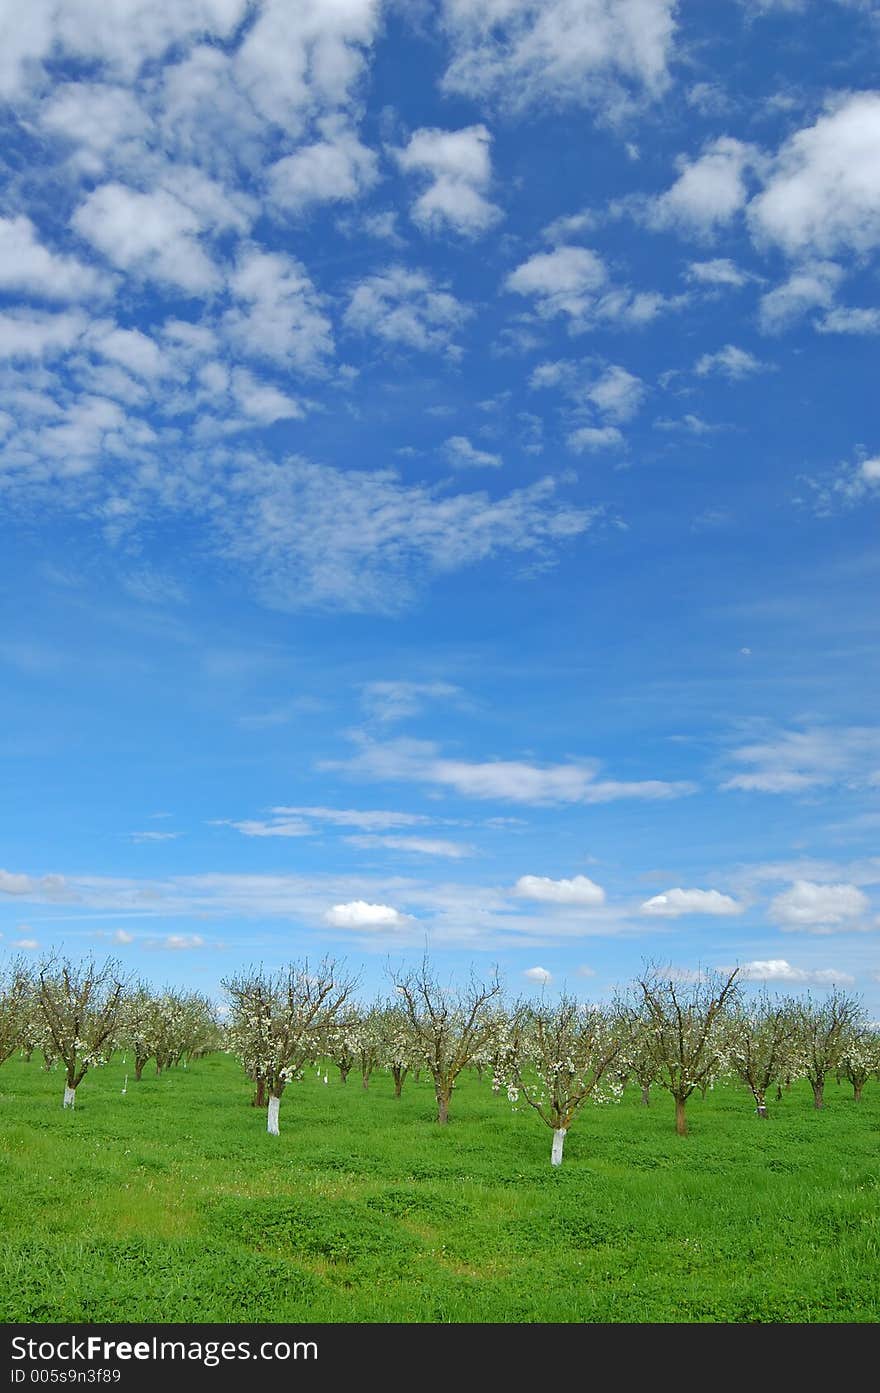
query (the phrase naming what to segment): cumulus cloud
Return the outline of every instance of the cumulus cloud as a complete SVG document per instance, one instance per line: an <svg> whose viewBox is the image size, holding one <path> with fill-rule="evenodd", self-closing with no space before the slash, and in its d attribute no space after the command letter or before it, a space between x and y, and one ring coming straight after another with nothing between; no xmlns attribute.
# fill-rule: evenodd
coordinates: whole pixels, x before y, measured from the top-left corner
<svg viewBox="0 0 880 1393"><path fill-rule="evenodd" d="M528 981L534 984L542 986L548 985L552 980L552 974L546 969L540 966L536 966L531 968L524 970L523 975Z"/></svg>
<svg viewBox="0 0 880 1393"><path fill-rule="evenodd" d="M688 279L700 285L717 286L725 286L740 288L753 278L737 266L732 260L725 258L717 258L710 260L690 263L686 273Z"/></svg>
<svg viewBox="0 0 880 1393"><path fill-rule="evenodd" d="M411 917L388 905L368 903L362 900L357 900L347 903L334 905L324 916L325 923L332 927L352 929L398 928L410 923Z"/></svg>
<svg viewBox="0 0 880 1393"><path fill-rule="evenodd" d="M514 892L521 897L541 902L592 907L604 904L606 898L604 889L586 876L580 875L567 879L554 880L550 878L531 875L526 875L519 878L514 887Z"/></svg>
<svg viewBox="0 0 880 1393"><path fill-rule="evenodd" d="M362 196L378 182L377 158L374 152L362 144L355 132L335 118L327 118L321 123L322 139L311 144L298 147L296 151L275 163L269 171L270 197L282 208L297 212L317 203L352 201Z"/></svg>
<svg viewBox="0 0 880 1393"><path fill-rule="evenodd" d="M499 468L504 463L500 455L478 449L464 436L459 435L448 438L444 444L444 449L450 464L455 468Z"/></svg>
<svg viewBox="0 0 880 1393"><path fill-rule="evenodd" d="M28 217L21 215L9 218L0 218L0 289L7 292L21 292L43 299L65 302L96 298L108 294L112 289L111 278L71 256L50 251L39 239L34 225Z"/></svg>
<svg viewBox="0 0 880 1393"><path fill-rule="evenodd" d="M230 290L237 304L225 317L225 327L233 341L253 357L264 358L307 373L319 371L334 348L331 324L324 311L323 301L302 264L284 253L266 252L252 246L240 253L238 264L230 279Z"/></svg>
<svg viewBox="0 0 880 1393"><path fill-rule="evenodd" d="M793 985L818 986L849 986L854 984L854 979L851 975L836 969L807 969L794 967L785 959L753 960L740 966L740 977L745 980L782 982Z"/></svg>
<svg viewBox="0 0 880 1393"><path fill-rule="evenodd" d="M731 897L716 890L688 889L677 887L652 897L641 904L640 910L642 914L660 917L675 918L689 914L703 914L713 916L729 916L743 913L744 906Z"/></svg>
<svg viewBox="0 0 880 1393"><path fill-rule="evenodd" d="M197 296L208 294L220 287L220 274L198 239L206 224L194 209L164 189L143 193L113 181L97 188L79 205L72 218L74 230L105 256L116 267Z"/></svg>
<svg viewBox="0 0 880 1393"><path fill-rule="evenodd" d="M823 261L807 263L797 268L785 282L763 296L760 301L759 318L761 328L768 333L780 332L795 323L812 309L827 309L832 305L837 287L844 273L836 263Z"/></svg>
<svg viewBox="0 0 880 1393"><path fill-rule="evenodd" d="M393 266L380 273L367 277L354 287L344 318L346 326L357 333L372 335L389 345L425 351L440 351L459 356L453 342L454 336L471 315L471 310L421 271L411 271L401 266Z"/></svg>
<svg viewBox="0 0 880 1393"><path fill-rule="evenodd" d="M621 327L638 328L648 323L664 310L681 307L682 298L668 299L657 292L637 292L611 281L605 264L596 253L586 248L565 245L555 247L553 251L535 253L507 276L503 286L508 291L534 300L536 313L542 318L566 317L571 334L581 333L598 324L611 323Z"/></svg>
<svg viewBox="0 0 880 1393"><path fill-rule="evenodd" d="M566 438L566 442L569 448L576 453L588 452L592 453L609 448L613 449L622 447L624 443L624 438L620 430L613 426L584 426L570 432Z"/></svg>
<svg viewBox="0 0 880 1393"><path fill-rule="evenodd" d="M430 184L411 207L411 218L423 231L436 232L448 229L468 237L475 237L486 231L500 219L502 211L485 197L491 180L490 134L485 125L477 125L455 131L422 128L414 132L406 147L395 152L397 163L404 172L413 172L428 177Z"/></svg>
<svg viewBox="0 0 880 1393"><path fill-rule="evenodd" d="M694 161L680 160L680 176L670 189L648 204L646 215L650 225L709 238L733 218L745 205L748 194L744 173L754 162L756 155L754 147L729 137L720 137L707 145L701 155Z"/></svg>
<svg viewBox="0 0 880 1393"><path fill-rule="evenodd" d="M880 240L880 92L866 91L835 96L815 123L796 132L781 148L768 169L764 190L749 204L748 215L753 234L761 241L776 244L790 255L826 257L842 251L861 253L875 248Z"/></svg>
<svg viewBox="0 0 880 1393"><path fill-rule="evenodd" d="M441 85L448 92L466 95L470 100L476 92L512 107L569 103L598 108L607 118L616 118L634 104L662 91L667 84L674 29L675 0L443 0L443 22L452 47L451 59Z"/></svg>
<svg viewBox="0 0 880 1393"><path fill-rule="evenodd" d="M703 354L695 363L695 371L699 376L720 375L732 381L741 380L765 369L766 365L749 352L730 343L715 352Z"/></svg>
<svg viewBox="0 0 880 1393"><path fill-rule="evenodd" d="M805 880L797 880L790 888L774 897L770 905L770 917L781 929L789 931L800 930L816 933L832 933L860 928L870 906L868 898L857 886L850 884L821 884Z"/></svg>

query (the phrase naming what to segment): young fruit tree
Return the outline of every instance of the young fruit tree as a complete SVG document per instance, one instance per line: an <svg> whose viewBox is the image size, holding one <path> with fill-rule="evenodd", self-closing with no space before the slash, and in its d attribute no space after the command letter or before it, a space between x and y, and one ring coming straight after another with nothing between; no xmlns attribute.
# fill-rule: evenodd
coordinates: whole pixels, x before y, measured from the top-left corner
<svg viewBox="0 0 880 1393"><path fill-rule="evenodd" d="M106 1065L115 1047L120 1029L125 989L125 984L118 961L108 960L100 967L90 958L76 965L65 959L51 959L39 968L36 995L37 1020L40 1046L53 1061L60 1061L66 1070L63 1108L75 1108L76 1091L88 1069Z"/></svg>
<svg viewBox="0 0 880 1393"><path fill-rule="evenodd" d="M844 1043L838 1068L838 1079L846 1078L853 1087L853 1100L859 1103L862 1099L863 1088L872 1074L880 1074L880 1032L868 1026L850 1032Z"/></svg>
<svg viewBox="0 0 880 1393"><path fill-rule="evenodd" d="M341 1083L347 1084L348 1075L354 1067L357 1061L356 1041L360 1025L361 1017L359 1010L355 1007L337 1016L328 1035L326 1048L328 1056L338 1069Z"/></svg>
<svg viewBox="0 0 880 1393"><path fill-rule="evenodd" d="M804 1061L796 1026L796 1004L790 999L772 1001L763 994L755 1003L746 1008L739 1004L732 1012L729 1020L727 1042L727 1055L732 1072L751 1090L758 1118L767 1119L766 1093L772 1085L779 1086L803 1073Z"/></svg>
<svg viewBox="0 0 880 1393"><path fill-rule="evenodd" d="M497 975L486 985L472 978L465 988L458 989L446 988L441 985L424 960L419 970L403 976L394 975L392 979L409 1024L415 1054L427 1067L433 1079L437 1106L437 1122L442 1125L448 1124L450 1102L458 1075L478 1056L487 1052L498 1024L490 1005L502 990Z"/></svg>
<svg viewBox="0 0 880 1393"><path fill-rule="evenodd" d="M573 998L565 995L552 1006L526 1004L515 1009L511 1034L511 1047L507 1054L507 1093L513 1103L521 1096L553 1132L551 1166L562 1164L565 1139L574 1118L588 1100L596 1104L621 1098L624 1089L623 1075L632 1038L632 1022L618 1009L604 1010L579 1003Z"/></svg>
<svg viewBox="0 0 880 1393"><path fill-rule="evenodd" d="M651 1053L656 1067L656 1083L671 1094L675 1103L675 1125L678 1135L687 1136L686 1103L696 1088L708 1088L726 1067L725 1049L726 1043L725 1016L738 1000L738 967L727 974L699 972L694 979L681 979L650 965L636 985L640 1004L636 1025L642 1030L639 1042Z"/></svg>
<svg viewBox="0 0 880 1393"><path fill-rule="evenodd" d="M327 1051L329 1035L336 1018L356 987L356 982L331 960L326 959L313 970L306 961L292 964L272 977L253 972L222 983L232 1003L226 1031L230 1049L238 1057L250 1078L263 1082L268 1092L267 1132L278 1136L280 1100L288 1083L302 1077L305 1067Z"/></svg>
<svg viewBox="0 0 880 1393"><path fill-rule="evenodd" d="M816 1003L808 996L797 1003L795 1014L795 1027L804 1059L803 1071L812 1086L815 1109L822 1109L824 1105L824 1087L827 1076L839 1068L847 1040L862 1023L862 1008L857 999L835 988L822 1003Z"/></svg>
<svg viewBox="0 0 880 1393"><path fill-rule="evenodd" d="M26 1047L32 1006L33 984L25 964L16 958L0 975L0 1065L19 1049Z"/></svg>
<svg viewBox="0 0 880 1393"><path fill-rule="evenodd" d="M380 1014L381 1060L384 1067L390 1071L394 1082L394 1096L400 1099L405 1080L413 1066L415 1057L413 1039L407 1014L396 1002L385 1003Z"/></svg>

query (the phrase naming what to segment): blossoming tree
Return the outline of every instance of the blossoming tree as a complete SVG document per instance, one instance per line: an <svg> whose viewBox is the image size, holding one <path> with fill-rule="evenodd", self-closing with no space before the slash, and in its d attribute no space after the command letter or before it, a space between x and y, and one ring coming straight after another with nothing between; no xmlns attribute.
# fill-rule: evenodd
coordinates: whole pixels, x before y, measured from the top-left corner
<svg viewBox="0 0 880 1393"><path fill-rule="evenodd" d="M267 1131L278 1136L280 1101L287 1084L302 1077L305 1067L326 1052L329 1033L335 1020L356 986L355 980L328 958L312 970L307 961L294 963L273 976L252 972L223 982L231 1006L227 1029L229 1048L239 1058L249 1077L263 1084L268 1093Z"/></svg>
<svg viewBox="0 0 880 1393"><path fill-rule="evenodd" d="M31 1012L33 989L32 980L23 961L16 959L0 974L0 1065L26 1043L27 1028Z"/></svg>
<svg viewBox="0 0 880 1393"><path fill-rule="evenodd" d="M824 1107L824 1087L828 1074L837 1070L841 1063L844 1049L853 1032L861 1023L862 1010L857 998L834 988L822 1002L818 1003L808 996L798 1002L795 1015L795 1027L804 1056L804 1073L812 1086L815 1109Z"/></svg>
<svg viewBox="0 0 880 1393"><path fill-rule="evenodd" d="M780 1085L803 1073L804 1059L802 1046L796 1026L796 1005L791 999L773 1000L763 995L746 1009L740 1003L731 1014L727 1034L727 1055L731 1069L753 1094L758 1118L767 1119L766 1093L773 1084Z"/></svg>
<svg viewBox="0 0 880 1393"><path fill-rule="evenodd" d="M487 985L472 978L464 988L443 988L425 959L418 970L406 975L395 975L392 979L409 1024L414 1052L430 1071L434 1083L438 1124L448 1124L450 1103L456 1081L464 1068L487 1048L497 1026L491 1005L501 991L501 984L496 975Z"/></svg>
<svg viewBox="0 0 880 1393"><path fill-rule="evenodd" d="M65 1069L64 1108L75 1107L76 1091L88 1070L106 1064L116 1044L124 1001L125 985L118 961L110 960L99 966L90 958L76 965L66 959L51 959L39 968L36 995L37 1031L41 1048L55 1061L60 1061Z"/></svg>
<svg viewBox="0 0 880 1393"><path fill-rule="evenodd" d="M845 1077L852 1084L854 1101L858 1102L862 1100L863 1088L872 1074L880 1076L880 1031L865 1026L851 1032L845 1039L838 1068L838 1078Z"/></svg>
<svg viewBox="0 0 880 1393"><path fill-rule="evenodd" d="M650 965L637 984L643 1044L653 1056L656 1067L656 1082L671 1094L675 1102L675 1123L677 1134L687 1135L686 1103L696 1088L708 1088L727 1066L726 1053L725 1014L738 999L738 967L727 974L700 972L693 978L679 978Z"/></svg>
<svg viewBox="0 0 880 1393"><path fill-rule="evenodd" d="M582 1004L565 994L555 1004L535 1006L528 1003L515 1011L510 1050L506 1053L508 1098L515 1103L521 1095L553 1133L551 1165L561 1165L565 1140L573 1119L588 1100L596 1104L621 1098L625 1067L633 1036L631 1021L618 1009L606 1010Z"/></svg>

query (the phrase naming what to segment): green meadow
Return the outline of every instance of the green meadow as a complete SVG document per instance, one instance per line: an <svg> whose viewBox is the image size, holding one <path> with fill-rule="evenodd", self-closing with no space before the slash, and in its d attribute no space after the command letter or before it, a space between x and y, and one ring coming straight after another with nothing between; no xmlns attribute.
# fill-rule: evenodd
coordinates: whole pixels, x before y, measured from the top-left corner
<svg viewBox="0 0 880 1393"><path fill-rule="evenodd" d="M808 1085L797 1083L761 1122L746 1091L730 1086L690 1100L688 1138L674 1135L672 1101L659 1091L647 1109L630 1089L620 1104L586 1108L572 1126L561 1169L549 1167L550 1131L526 1108L517 1110L471 1074L456 1089L448 1128L437 1127L430 1082L408 1080L398 1101L389 1075L375 1074L367 1092L354 1074L344 1087L333 1072L326 1086L313 1070L283 1096L280 1138L265 1135L265 1114L249 1106L250 1088L234 1060L218 1054L136 1085L119 1058L85 1077L74 1113L61 1110L62 1076L15 1058L0 1069L0 1317L5 1322L874 1322L880 1317L880 1083L870 1082L861 1103L830 1079L825 1110L814 1110Z"/></svg>

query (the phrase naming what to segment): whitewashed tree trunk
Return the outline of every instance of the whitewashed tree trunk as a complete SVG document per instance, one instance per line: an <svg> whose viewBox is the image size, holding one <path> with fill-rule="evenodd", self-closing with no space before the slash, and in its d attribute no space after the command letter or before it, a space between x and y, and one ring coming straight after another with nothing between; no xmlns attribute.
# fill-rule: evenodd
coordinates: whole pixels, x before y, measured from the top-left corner
<svg viewBox="0 0 880 1393"><path fill-rule="evenodd" d="M564 1128L554 1129L551 1156L551 1165L556 1166L561 1165L563 1157L563 1151L567 1130Z"/></svg>
<svg viewBox="0 0 880 1393"><path fill-rule="evenodd" d="M65 1084L63 1106L65 1109L75 1107L76 1093L75 1089Z"/></svg>
<svg viewBox="0 0 880 1393"><path fill-rule="evenodd" d="M270 1096L268 1101L267 1128L268 1133L272 1135L279 1135L279 1120L280 1098L275 1096Z"/></svg>

